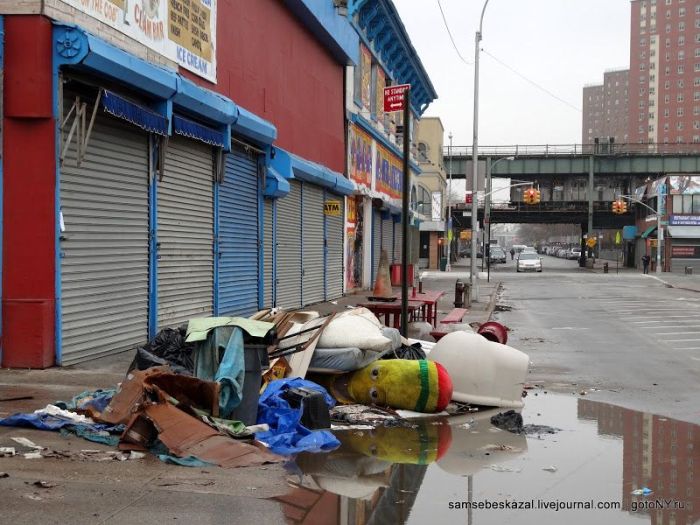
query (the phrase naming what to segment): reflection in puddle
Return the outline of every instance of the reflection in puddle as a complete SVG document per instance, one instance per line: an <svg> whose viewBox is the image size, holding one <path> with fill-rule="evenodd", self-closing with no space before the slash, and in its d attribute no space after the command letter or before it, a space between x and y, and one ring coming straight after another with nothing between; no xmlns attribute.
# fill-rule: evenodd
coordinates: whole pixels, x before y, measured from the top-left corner
<svg viewBox="0 0 700 525"><path fill-rule="evenodd" d="M700 520L700 426L574 397L541 394L529 397L523 413L526 423L549 425L562 429L560 433L522 436L502 431L489 424L494 410L445 419L422 420L410 428L394 427L338 432L342 446L329 454L301 454L291 466L293 490L279 499L288 523L362 524L456 522L475 524L528 523L638 523L690 525ZM632 492L646 487L654 492L648 496L634 496ZM562 506L558 512L551 505Z"/></svg>

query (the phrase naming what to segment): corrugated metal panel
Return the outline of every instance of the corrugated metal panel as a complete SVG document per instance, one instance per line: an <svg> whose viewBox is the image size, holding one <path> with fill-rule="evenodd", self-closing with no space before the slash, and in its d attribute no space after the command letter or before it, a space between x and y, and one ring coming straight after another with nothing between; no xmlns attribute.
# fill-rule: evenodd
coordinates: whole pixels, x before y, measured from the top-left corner
<svg viewBox="0 0 700 525"><path fill-rule="evenodd" d="M343 271L344 249L344 211L345 209L343 197L335 195L331 193L326 193L326 199L340 200L341 204L341 215L336 217L334 216L326 216L326 247L327 251L326 264L326 301L340 297L343 293L343 288L344 276Z"/></svg>
<svg viewBox="0 0 700 525"><path fill-rule="evenodd" d="M372 280L369 286L373 287L376 279L381 249L381 215L379 211L373 209L372 214Z"/></svg>
<svg viewBox="0 0 700 525"><path fill-rule="evenodd" d="M274 256L273 252L274 240L273 234L274 230L273 217L274 200L270 199L265 199L264 204L264 307L271 307L274 305L273 294L273 268Z"/></svg>
<svg viewBox="0 0 700 525"><path fill-rule="evenodd" d="M277 200L276 206L277 210L276 227L277 256L276 291L276 303L278 307L291 309L301 307L302 280L301 227L302 199L301 181L290 180L290 193L284 197Z"/></svg>
<svg viewBox="0 0 700 525"><path fill-rule="evenodd" d="M394 224L394 260L397 264L402 262L402 241L403 237L402 232L402 222L398 222Z"/></svg>
<svg viewBox="0 0 700 525"><path fill-rule="evenodd" d="M302 224L303 254L303 268L302 293L304 305L320 302L325 300L324 283L324 190L312 184L304 183L302 189L303 211Z"/></svg>
<svg viewBox="0 0 700 525"><path fill-rule="evenodd" d="M76 167L75 140L73 140L60 172L60 202L65 225L60 248L63 255L61 266L62 308L61 313L62 345L62 365L68 365L87 359L131 349L147 340L148 308L148 210L148 135L100 114L96 119L85 157L80 168Z"/></svg>
<svg viewBox="0 0 700 525"><path fill-rule="evenodd" d="M164 178L158 184L158 240L159 244L158 277L158 327L177 326L192 318L211 315L213 300L213 159L211 146L176 136L172 136L166 151Z"/></svg>
<svg viewBox="0 0 700 525"><path fill-rule="evenodd" d="M392 262L393 248L394 239L393 230L393 222L390 215L389 218L382 219L382 248L386 250L388 263L391 264Z"/></svg>
<svg viewBox="0 0 700 525"><path fill-rule="evenodd" d="M233 315L248 316L258 311L259 261L258 181L258 155L236 146L226 158L225 176L218 193L219 241L218 289L219 315Z"/></svg>

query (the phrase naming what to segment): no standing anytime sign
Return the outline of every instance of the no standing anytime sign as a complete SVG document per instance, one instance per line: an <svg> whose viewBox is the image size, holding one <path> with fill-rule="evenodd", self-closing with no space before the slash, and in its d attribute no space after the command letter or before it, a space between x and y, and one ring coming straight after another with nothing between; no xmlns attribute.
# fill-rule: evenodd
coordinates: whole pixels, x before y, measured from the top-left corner
<svg viewBox="0 0 700 525"><path fill-rule="evenodd" d="M403 110L405 106L406 98L406 92L410 89L410 84L404 84L402 85L397 85L384 88L384 112L393 112Z"/></svg>

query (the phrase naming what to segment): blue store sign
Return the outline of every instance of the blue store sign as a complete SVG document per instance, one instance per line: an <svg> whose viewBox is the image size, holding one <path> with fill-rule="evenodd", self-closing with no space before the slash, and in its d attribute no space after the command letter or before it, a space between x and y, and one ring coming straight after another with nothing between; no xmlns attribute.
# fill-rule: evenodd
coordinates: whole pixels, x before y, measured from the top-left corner
<svg viewBox="0 0 700 525"><path fill-rule="evenodd" d="M671 215L669 218L669 225L674 226L700 226L700 215Z"/></svg>

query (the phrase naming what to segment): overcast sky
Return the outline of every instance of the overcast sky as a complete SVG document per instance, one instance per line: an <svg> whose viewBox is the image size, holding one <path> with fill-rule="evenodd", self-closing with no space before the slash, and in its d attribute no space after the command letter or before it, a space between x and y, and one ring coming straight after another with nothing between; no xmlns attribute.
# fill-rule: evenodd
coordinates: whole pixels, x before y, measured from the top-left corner
<svg viewBox="0 0 700 525"><path fill-rule="evenodd" d="M484 19L480 66L479 145L546 144L572 144L581 142L581 117L582 89L585 84L602 83L604 70L627 68L629 63L630 0L490 0ZM483 0L440 0L459 52L471 65L463 64L453 46L442 20L437 0L393 0L439 97L428 109L424 115L441 117L446 133L452 131L454 145L470 145L472 140L474 67L474 39ZM489 54L565 101L568 105L545 93L496 61Z"/></svg>

